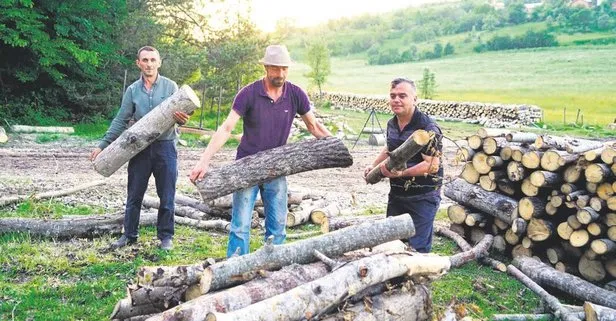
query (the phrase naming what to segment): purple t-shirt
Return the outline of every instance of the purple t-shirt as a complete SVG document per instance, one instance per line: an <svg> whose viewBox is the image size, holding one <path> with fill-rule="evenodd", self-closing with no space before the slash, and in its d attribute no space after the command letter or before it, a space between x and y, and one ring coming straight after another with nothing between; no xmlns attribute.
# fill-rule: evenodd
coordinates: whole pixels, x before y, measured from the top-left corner
<svg viewBox="0 0 616 321"><path fill-rule="evenodd" d="M286 144L295 114L303 115L310 111L310 103L307 94L299 87L286 80L281 97L275 103L266 93L262 78L242 88L235 98L232 107L243 119L243 135L237 151L236 160L262 151L281 146Z"/></svg>

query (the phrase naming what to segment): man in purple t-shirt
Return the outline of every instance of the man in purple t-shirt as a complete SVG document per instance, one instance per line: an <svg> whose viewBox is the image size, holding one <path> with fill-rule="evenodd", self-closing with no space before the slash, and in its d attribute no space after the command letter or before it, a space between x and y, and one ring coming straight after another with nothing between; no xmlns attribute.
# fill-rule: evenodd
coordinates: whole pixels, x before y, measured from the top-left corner
<svg viewBox="0 0 616 321"><path fill-rule="evenodd" d="M271 45L266 48L265 55L260 61L265 67L265 77L254 82L241 89L235 98L229 115L214 135L200 159L191 172L190 178L193 182L204 177L208 169L211 158L226 142L239 119L243 118L243 135L237 151L237 159L286 144L294 116L299 113L309 132L318 138L332 135L322 124L317 122L306 94L301 88L286 80L288 73L288 66L292 64L287 48L282 45ZM232 218L227 253L227 257L237 253L241 255L249 253L250 228L253 207L259 191L264 204L265 216L266 239L273 235L273 244L282 244L286 236L285 228L287 216L287 186L286 177L281 177L262 184L234 192L233 197Z"/></svg>

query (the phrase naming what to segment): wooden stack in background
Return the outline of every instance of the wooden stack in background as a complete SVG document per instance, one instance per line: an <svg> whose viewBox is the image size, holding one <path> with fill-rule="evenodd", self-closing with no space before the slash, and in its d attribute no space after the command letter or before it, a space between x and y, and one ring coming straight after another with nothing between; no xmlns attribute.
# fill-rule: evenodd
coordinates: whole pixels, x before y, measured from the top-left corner
<svg viewBox="0 0 616 321"><path fill-rule="evenodd" d="M493 249L515 257L520 255L536 257L560 270L581 276L589 281L604 284L616 278L616 144L588 140L491 129L480 129L477 134L467 138L468 145L458 151L457 160L466 163L459 178L445 186L445 195L458 203L448 208L448 215L453 224L452 229L460 232L472 241L479 239L486 233L495 235Z"/></svg>
<svg viewBox="0 0 616 321"><path fill-rule="evenodd" d="M497 104L493 103L467 102L443 101L419 99L416 104L422 111L436 118L441 118L445 120L453 120L474 122L483 124L488 123L493 125L486 125L484 126L503 127L519 125L528 125L540 121L542 116L542 111L539 107L532 105ZM348 109L360 111L369 111L374 108L377 112L386 113L391 113L389 106L389 99L384 96L373 96L350 94L324 92L320 97L318 93L311 93L310 95L313 100L317 98L327 101L331 103L332 108L344 109Z"/></svg>

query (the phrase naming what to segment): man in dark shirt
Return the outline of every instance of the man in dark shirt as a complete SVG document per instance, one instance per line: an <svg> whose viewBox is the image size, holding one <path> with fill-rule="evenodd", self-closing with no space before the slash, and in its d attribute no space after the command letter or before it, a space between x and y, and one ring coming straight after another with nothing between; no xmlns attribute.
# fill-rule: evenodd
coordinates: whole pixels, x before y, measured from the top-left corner
<svg viewBox="0 0 616 321"><path fill-rule="evenodd" d="M191 172L190 178L193 182L204 177L208 169L211 158L226 142L239 119L243 118L243 136L237 150L237 159L286 144L295 115L299 114L306 125L309 132L318 138L332 135L322 124L317 122L306 94L301 88L286 80L288 67L292 63L286 47L281 45L271 45L266 48L265 56L259 61L264 65L266 76L241 89L235 98L230 112L226 120L213 136L202 156ZM282 244L287 236L285 230L287 214L287 186L286 177L279 177L268 182L233 193L232 219L227 252L227 257L237 253L241 255L249 253L250 228L252 213L258 191L264 203L266 238L273 236L273 244Z"/></svg>
<svg viewBox="0 0 616 321"><path fill-rule="evenodd" d="M396 78L391 82L390 97L390 107L395 116L387 123L387 145L379 154L372 164L366 167L364 171L364 177L376 166L380 165L381 173L390 179L390 192L388 196L387 216L394 216L406 213L410 214L414 222L416 234L409 239L409 244L419 252L427 253L431 250L433 222L440 203L440 187L442 183L443 170L438 157L442 148L440 143L441 131L437 124L424 113L415 107L417 96L414 82L405 78ZM405 170L390 172L382 162L388 157L388 153L396 149L403 143L418 129L433 131L436 135L435 143L429 145L407 162Z"/></svg>

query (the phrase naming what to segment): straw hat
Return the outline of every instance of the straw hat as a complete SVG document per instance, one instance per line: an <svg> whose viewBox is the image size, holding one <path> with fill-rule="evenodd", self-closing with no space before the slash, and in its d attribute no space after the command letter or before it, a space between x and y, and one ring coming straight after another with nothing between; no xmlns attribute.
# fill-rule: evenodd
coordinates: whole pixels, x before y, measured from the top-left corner
<svg viewBox="0 0 616 321"><path fill-rule="evenodd" d="M259 62L264 65L283 66L289 66L293 64L286 46L282 45L271 45L266 48L265 55Z"/></svg>

